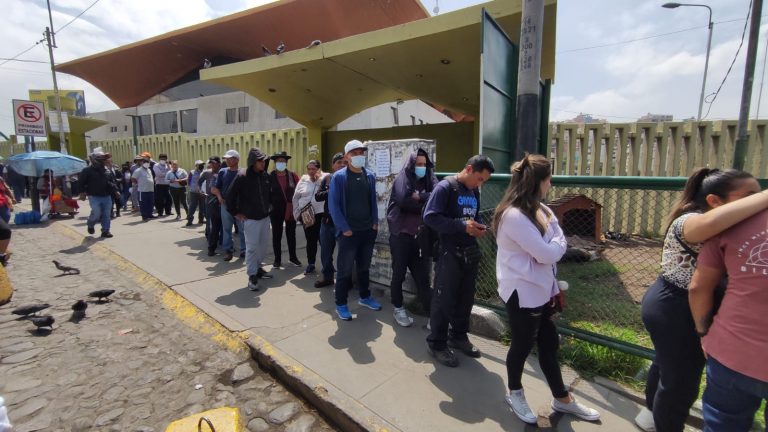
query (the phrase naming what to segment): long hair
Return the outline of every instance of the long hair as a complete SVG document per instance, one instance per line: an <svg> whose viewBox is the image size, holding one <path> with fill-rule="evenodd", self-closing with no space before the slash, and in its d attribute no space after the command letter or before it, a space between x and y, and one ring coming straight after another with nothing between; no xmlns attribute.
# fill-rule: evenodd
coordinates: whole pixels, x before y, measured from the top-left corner
<svg viewBox="0 0 768 432"><path fill-rule="evenodd" d="M546 227L539 222L536 216L542 199L540 186L542 182L551 176L551 164L544 156L536 154L530 155L526 153L523 159L513 164L511 168L512 177L503 197L497 206L493 218L492 225L493 231L498 232L503 212L510 207L518 208L538 228L542 235L546 232Z"/></svg>
<svg viewBox="0 0 768 432"><path fill-rule="evenodd" d="M699 211L704 212L710 209L706 199L708 195L713 194L723 199L736 188L738 180L754 178L750 173L734 169L723 170L706 168L700 168L693 173L687 181L682 195L669 215L667 223L667 229L671 226L672 222L680 216L686 213Z"/></svg>

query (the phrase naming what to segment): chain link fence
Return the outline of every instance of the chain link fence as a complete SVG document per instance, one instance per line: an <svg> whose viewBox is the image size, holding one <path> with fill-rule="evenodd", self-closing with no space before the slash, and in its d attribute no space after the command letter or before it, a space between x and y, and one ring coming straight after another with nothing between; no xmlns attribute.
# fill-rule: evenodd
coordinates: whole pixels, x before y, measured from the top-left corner
<svg viewBox="0 0 768 432"><path fill-rule="evenodd" d="M678 198L685 182L683 178L593 177L556 176L546 201L555 213L568 239L568 250L558 266L558 279L567 281L570 289L565 293L566 307L559 321L560 332L650 359L653 354L651 342L642 324L640 312L640 303L646 291L658 276L667 215ZM504 314L504 305L497 293L496 270L496 240L491 231L479 241L483 254L477 284L476 302ZM510 175L495 175L481 189L481 217L484 223L490 224L494 210L509 183Z"/></svg>

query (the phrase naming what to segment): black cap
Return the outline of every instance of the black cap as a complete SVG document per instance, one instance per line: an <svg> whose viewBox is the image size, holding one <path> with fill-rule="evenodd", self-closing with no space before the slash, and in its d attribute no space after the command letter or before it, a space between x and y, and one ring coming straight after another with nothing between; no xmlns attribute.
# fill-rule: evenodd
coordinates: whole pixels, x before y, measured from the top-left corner
<svg viewBox="0 0 768 432"><path fill-rule="evenodd" d="M278 158L283 158L287 160L291 159L291 156L288 155L286 151L281 151L283 152L278 152L274 154L270 157L270 159L275 160Z"/></svg>
<svg viewBox="0 0 768 432"><path fill-rule="evenodd" d="M339 152L335 154L334 153L332 160L332 164L339 160L345 159L344 158L344 154L340 152Z"/></svg>
<svg viewBox="0 0 768 432"><path fill-rule="evenodd" d="M211 162L215 162L221 164L221 160L219 156L211 156L208 161Z"/></svg>

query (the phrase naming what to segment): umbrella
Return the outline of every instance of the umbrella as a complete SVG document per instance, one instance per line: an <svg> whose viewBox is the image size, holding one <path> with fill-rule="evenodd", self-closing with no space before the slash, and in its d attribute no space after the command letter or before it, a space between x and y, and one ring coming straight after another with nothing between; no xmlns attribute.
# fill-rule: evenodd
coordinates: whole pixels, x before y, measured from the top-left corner
<svg viewBox="0 0 768 432"><path fill-rule="evenodd" d="M76 157L52 151L34 151L36 152L25 153L12 156L7 160L8 165L13 168L16 172L24 176L38 177L43 175L43 172L47 169L51 170L53 175L60 176L76 174L86 167L86 162Z"/></svg>

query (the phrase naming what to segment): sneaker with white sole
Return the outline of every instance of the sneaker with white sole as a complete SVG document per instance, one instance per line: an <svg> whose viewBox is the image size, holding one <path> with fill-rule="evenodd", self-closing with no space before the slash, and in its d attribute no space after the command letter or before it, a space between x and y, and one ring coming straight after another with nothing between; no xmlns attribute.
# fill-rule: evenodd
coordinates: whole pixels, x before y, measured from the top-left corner
<svg viewBox="0 0 768 432"><path fill-rule="evenodd" d="M552 400L551 406L553 410L562 413L571 414L588 421L596 421L600 419L600 415L599 412L580 403L571 395L571 403L564 403L560 402L556 399Z"/></svg>
<svg viewBox="0 0 768 432"><path fill-rule="evenodd" d="M372 310L377 311L381 310L382 308L381 304L375 300L372 296L370 296L366 298L361 298L358 300L358 304L362 306L364 306Z"/></svg>
<svg viewBox="0 0 768 432"><path fill-rule="evenodd" d="M505 400L517 417L524 422L530 424L537 424L537 416L533 413L528 404L524 394L524 389L512 390L505 396Z"/></svg>
<svg viewBox="0 0 768 432"><path fill-rule="evenodd" d="M341 319L346 321L350 321L354 318L353 317L349 310L347 305L343 305L339 306L337 304L336 309L336 313L339 317Z"/></svg>
<svg viewBox="0 0 768 432"><path fill-rule="evenodd" d="M413 324L413 320L408 314L404 306L399 308L394 308L393 315L394 318L397 323L398 324L403 327L409 327Z"/></svg>
<svg viewBox="0 0 768 432"><path fill-rule="evenodd" d="M655 424L652 411L649 410L645 407L643 407L634 420L635 424L642 430L646 432L656 432Z"/></svg>

